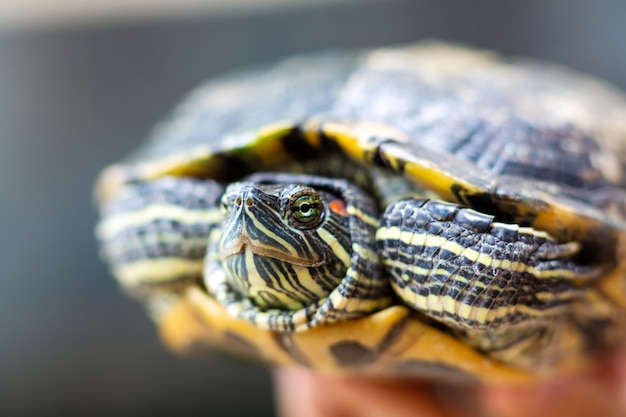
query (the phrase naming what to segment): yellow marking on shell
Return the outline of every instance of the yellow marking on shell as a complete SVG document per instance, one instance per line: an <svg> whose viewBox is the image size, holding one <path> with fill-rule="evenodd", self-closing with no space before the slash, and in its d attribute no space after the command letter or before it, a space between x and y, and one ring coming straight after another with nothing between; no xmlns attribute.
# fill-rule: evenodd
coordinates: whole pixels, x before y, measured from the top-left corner
<svg viewBox="0 0 626 417"><path fill-rule="evenodd" d="M262 329L247 321L239 319L232 315L218 302L212 298L199 288L194 287L189 289L169 313L165 316L159 324L161 336L171 350L183 353L194 344L198 347L204 347L209 351L216 346L227 350L231 353L241 353L244 357L286 365L294 365L298 362L281 346L276 343L276 336L274 332ZM245 349L242 353L242 345L233 342L229 334L234 334L257 349Z"/></svg>
<svg viewBox="0 0 626 417"><path fill-rule="evenodd" d="M515 272L525 272L530 274L539 279L549 279L553 278L574 279L579 278L575 271L565 269L543 270L537 268L520 262L514 262L504 259L494 258L473 249L464 247L456 242L437 235L407 231L402 231L397 225L389 228L380 228L385 230L379 231L380 236L384 236L385 239L398 239L407 245L415 245L414 241L417 235L422 235L426 242L421 246L426 246L444 249L453 253L459 255L475 258L476 262L487 267L496 267L504 269L508 269Z"/></svg>
<svg viewBox="0 0 626 417"><path fill-rule="evenodd" d="M259 144L263 143L267 141L271 141L282 138L289 133L295 128L297 127L297 123L289 120L283 120L263 126L257 130L257 140L253 142L249 145L245 145L245 147L255 146Z"/></svg>
<svg viewBox="0 0 626 417"><path fill-rule="evenodd" d="M143 163L136 165L137 173L138 177L145 180L154 179L168 175L180 176L184 175L191 176L205 176L212 173L211 164L207 163L213 156L214 151L208 145L197 145L182 153L176 153L157 160Z"/></svg>
<svg viewBox="0 0 626 417"><path fill-rule="evenodd" d="M96 190L96 197L102 202L110 200L120 191L125 181L136 178L146 180L154 179L169 175L199 177L215 177L223 167L215 162L220 153L234 154L249 162L253 162L258 169L265 168L279 163L288 161L290 156L281 143L281 139L297 127L297 123L290 121L282 121L264 126L258 129L238 133L226 138L220 138L225 150L202 144L194 146L181 152L162 157L156 160L134 164L130 176L128 167L124 165L114 165L107 168L100 176Z"/></svg>
<svg viewBox="0 0 626 417"><path fill-rule="evenodd" d="M258 164L263 167L268 167L278 163L289 160L289 155L282 143L281 139L290 133L297 125L290 121L282 121L263 126L254 133L255 138L250 140L244 140L241 146L235 148L227 153L239 155L245 159L250 153L250 149L254 150L253 154L255 165ZM226 139L224 143L229 143Z"/></svg>
<svg viewBox="0 0 626 417"><path fill-rule="evenodd" d="M136 165L135 168L137 172L137 176L146 180L158 178L164 172L175 174L178 170L176 168L182 164L186 165L185 155L177 154L173 154L156 161L145 162Z"/></svg>
<svg viewBox="0 0 626 417"><path fill-rule="evenodd" d="M407 142L411 139L405 133L388 125L379 123L362 121L346 123L331 121L322 122L322 123L314 121L306 125L306 130L311 129L316 131L321 129L326 136L333 138L336 142L348 156L354 159L365 162L370 162L371 157L375 154L381 139L392 139L402 142Z"/></svg>
<svg viewBox="0 0 626 417"><path fill-rule="evenodd" d="M448 172L427 159L419 159L418 156L411 154L406 150L398 147L385 147L385 156L386 160L394 170L400 172L400 167L404 165L404 175L411 181L419 186L434 192L442 198L448 201L458 201L457 197L451 190L451 184L455 184L460 185L462 189L466 190L470 193L480 193L484 191L480 188L460 178L452 177Z"/></svg>
<svg viewBox="0 0 626 417"><path fill-rule="evenodd" d="M345 248L341 244L329 231L323 228L317 229L317 233L324 242L329 245L331 250L341 261L345 267L349 267L351 264L351 254L347 252Z"/></svg>
<svg viewBox="0 0 626 417"><path fill-rule="evenodd" d="M199 210L187 209L180 206L165 204L152 204L140 210L126 212L107 218L97 226L96 231L98 238L104 240L109 239L121 231L132 227L136 225L146 224L159 219L173 219L183 224L214 224L222 220L222 215L220 210L215 208L208 210Z"/></svg>
<svg viewBox="0 0 626 417"><path fill-rule="evenodd" d="M208 354L215 345L251 358L281 365L298 365L298 358L291 355L290 351L298 351L312 368L327 372L344 373L354 372L352 367L346 368L339 367L328 346L349 340L357 340L370 351L376 353L373 361L360 366L359 370L370 373L379 373L400 367L406 362L440 363L483 381L495 383L530 382L534 381L532 373L504 365L477 352L452 336L421 322L417 318L411 317L409 309L403 306L393 306L358 319L320 326L290 335L282 343L277 343L276 334L230 315L223 306L200 289L195 287L189 289L158 321L161 337L170 349L182 354L197 353L203 348ZM228 334L234 334L253 345L256 349L242 351L242 345L234 343ZM402 328L389 345L387 341L390 329ZM442 373L441 378L449 379L449 373ZM285 344L291 348L285 350Z"/></svg>
<svg viewBox="0 0 626 417"><path fill-rule="evenodd" d="M315 148L319 148L321 145L321 138L319 132L319 128L321 124L321 121L316 119L311 119L303 125L303 133L308 143Z"/></svg>
<svg viewBox="0 0 626 417"><path fill-rule="evenodd" d="M258 129L237 133L222 139L222 143L227 146L226 150L215 149L205 145L196 146L186 153L177 155L155 162L140 166L141 177L145 179L159 177L164 175L213 176L223 167L217 161L221 152L231 155L235 155L259 168L267 167L289 160L289 155L282 144L280 139L287 135L296 125L291 122L278 122L273 124L264 126Z"/></svg>
<svg viewBox="0 0 626 417"><path fill-rule="evenodd" d="M182 276L201 276L204 263L203 260L193 260L178 258L158 258L138 261L121 265L115 268L115 276L120 283L126 286L136 286L142 284L162 284Z"/></svg>

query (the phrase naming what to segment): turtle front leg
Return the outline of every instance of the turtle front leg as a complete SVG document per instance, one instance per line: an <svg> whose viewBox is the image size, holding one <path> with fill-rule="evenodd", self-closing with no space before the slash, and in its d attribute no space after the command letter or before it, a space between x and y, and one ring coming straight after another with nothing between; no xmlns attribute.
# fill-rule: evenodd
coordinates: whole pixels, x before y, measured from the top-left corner
<svg viewBox="0 0 626 417"><path fill-rule="evenodd" d="M392 203L382 216L376 238L384 265L391 278L393 288L403 301L426 317L444 325L472 346L508 363L537 366L537 362L551 362L564 349L580 344L579 334L568 315L572 309L571 304L584 298L589 290L574 284L598 275L600 269L576 264L572 259L579 249L575 242L558 244L548 234L531 228L496 222L492 217L454 204L424 199L413 199Z"/></svg>

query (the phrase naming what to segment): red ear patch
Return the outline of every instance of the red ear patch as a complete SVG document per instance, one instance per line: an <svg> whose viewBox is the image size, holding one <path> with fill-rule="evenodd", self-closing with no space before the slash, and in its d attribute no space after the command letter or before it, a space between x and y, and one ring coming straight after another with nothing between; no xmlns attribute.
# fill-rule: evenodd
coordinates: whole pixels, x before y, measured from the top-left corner
<svg viewBox="0 0 626 417"><path fill-rule="evenodd" d="M329 203L329 207L332 211L337 213L343 216L347 216L348 214L346 208L345 202L341 200L334 200Z"/></svg>

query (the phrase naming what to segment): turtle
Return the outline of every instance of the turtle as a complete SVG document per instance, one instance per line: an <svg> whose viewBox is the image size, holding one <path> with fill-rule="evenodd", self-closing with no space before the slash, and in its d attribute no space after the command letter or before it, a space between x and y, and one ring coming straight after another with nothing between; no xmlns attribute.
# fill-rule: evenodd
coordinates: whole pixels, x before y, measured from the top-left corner
<svg viewBox="0 0 626 417"><path fill-rule="evenodd" d="M614 86L554 63L521 57L503 57L493 52L434 40L366 50L309 53L234 72L210 80L193 91L133 154L101 172L95 192L101 215L96 231L102 255L124 291L144 304L168 347L178 353L207 354L215 349L267 364L308 367L322 372L412 376L492 383L526 381L575 369L623 344L626 301L624 242L626 234L626 97Z"/></svg>

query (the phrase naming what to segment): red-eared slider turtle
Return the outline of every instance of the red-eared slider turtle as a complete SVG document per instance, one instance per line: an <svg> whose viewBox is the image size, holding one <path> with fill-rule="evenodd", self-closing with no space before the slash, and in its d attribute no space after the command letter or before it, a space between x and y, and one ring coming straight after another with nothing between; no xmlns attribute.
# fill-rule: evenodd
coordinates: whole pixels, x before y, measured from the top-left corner
<svg viewBox="0 0 626 417"><path fill-rule="evenodd" d="M288 59L277 64L221 77L198 88L153 134L150 140L129 158L104 170L97 191L102 217L97 229L103 255L122 287L147 305L168 345L178 351L202 351L212 346L254 359L280 365L302 365L321 370L513 381L570 368L621 343L626 299L624 282L626 98L612 86L555 65L526 59L502 59L494 54L436 42L348 53L328 52Z"/></svg>

